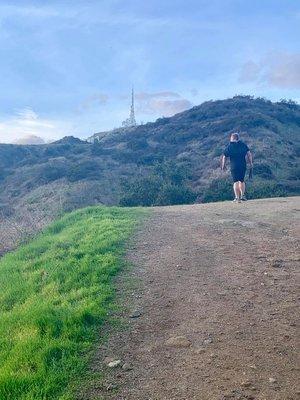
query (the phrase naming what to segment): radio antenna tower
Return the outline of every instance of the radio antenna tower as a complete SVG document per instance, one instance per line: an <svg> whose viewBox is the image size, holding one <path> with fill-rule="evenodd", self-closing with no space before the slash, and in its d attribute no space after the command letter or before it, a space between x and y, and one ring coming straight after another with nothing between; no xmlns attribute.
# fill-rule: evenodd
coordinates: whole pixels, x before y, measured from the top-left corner
<svg viewBox="0 0 300 400"><path fill-rule="evenodd" d="M125 127L133 127L137 126L136 120L135 117L134 99L134 88L132 88L131 101L130 116L126 120L122 122L122 126Z"/></svg>

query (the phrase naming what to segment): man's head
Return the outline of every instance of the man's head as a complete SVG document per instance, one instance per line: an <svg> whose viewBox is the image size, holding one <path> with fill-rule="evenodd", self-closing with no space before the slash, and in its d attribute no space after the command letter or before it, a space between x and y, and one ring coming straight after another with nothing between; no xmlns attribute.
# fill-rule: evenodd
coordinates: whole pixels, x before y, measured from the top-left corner
<svg viewBox="0 0 300 400"><path fill-rule="evenodd" d="M239 134L237 133L232 133L230 137L230 141L233 142L238 142L239 140Z"/></svg>

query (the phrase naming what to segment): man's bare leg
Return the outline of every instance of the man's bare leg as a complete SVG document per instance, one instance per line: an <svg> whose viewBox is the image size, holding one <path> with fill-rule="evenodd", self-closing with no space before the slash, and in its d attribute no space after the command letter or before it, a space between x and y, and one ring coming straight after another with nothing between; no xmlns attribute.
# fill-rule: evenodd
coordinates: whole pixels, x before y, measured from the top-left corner
<svg viewBox="0 0 300 400"><path fill-rule="evenodd" d="M239 183L241 182L234 182L233 187L234 192L235 196L236 199L240 199L241 195L240 187Z"/></svg>
<svg viewBox="0 0 300 400"><path fill-rule="evenodd" d="M239 182L239 186L241 197L244 197L245 191L245 182Z"/></svg>

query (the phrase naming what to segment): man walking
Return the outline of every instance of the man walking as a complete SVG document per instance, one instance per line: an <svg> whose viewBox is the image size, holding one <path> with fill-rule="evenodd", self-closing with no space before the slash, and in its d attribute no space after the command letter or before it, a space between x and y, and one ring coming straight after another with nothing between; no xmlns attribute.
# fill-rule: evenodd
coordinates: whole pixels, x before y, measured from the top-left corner
<svg viewBox="0 0 300 400"><path fill-rule="evenodd" d="M225 149L222 157L221 164L221 169L225 171L226 163L226 159L229 158L230 160L230 165L231 173L233 180L233 188L235 196L234 202L246 201L245 192L245 184L244 180L246 171L247 160L250 165L251 170L253 167L253 158L251 153L248 147L245 143L240 140L238 133L232 133L230 137L230 142Z"/></svg>

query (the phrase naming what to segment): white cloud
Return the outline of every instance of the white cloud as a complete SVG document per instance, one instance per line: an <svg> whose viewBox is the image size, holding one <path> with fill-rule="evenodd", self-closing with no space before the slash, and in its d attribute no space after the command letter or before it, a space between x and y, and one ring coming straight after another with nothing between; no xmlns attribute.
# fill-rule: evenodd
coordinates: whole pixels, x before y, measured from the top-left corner
<svg viewBox="0 0 300 400"><path fill-rule="evenodd" d="M35 144L33 145L39 144L43 144L45 143L44 139L35 135L28 135L14 141L14 143L19 144L25 144L23 145L30 144L28 145Z"/></svg>
<svg viewBox="0 0 300 400"><path fill-rule="evenodd" d="M241 70L240 73L239 80L242 84L243 83L257 80L261 71L262 67L253 61L250 60L243 65Z"/></svg>
<svg viewBox="0 0 300 400"><path fill-rule="evenodd" d="M300 53L290 53L282 52L280 53L275 53L269 54L257 62L250 60L243 65L240 72L239 81L242 83L251 82L264 83L271 87L275 87L283 89L300 89Z"/></svg>
<svg viewBox="0 0 300 400"><path fill-rule="evenodd" d="M96 106L97 107L107 104L109 97L107 94L101 93L95 93L89 96L80 103L79 108L78 106L79 111L85 111Z"/></svg>
<svg viewBox="0 0 300 400"><path fill-rule="evenodd" d="M296 54L283 54L278 57L271 60L270 67L266 77L270 85L283 88L287 88L296 89L300 88L300 53Z"/></svg>
<svg viewBox="0 0 300 400"><path fill-rule="evenodd" d="M58 10L45 6L40 7L28 5L24 5L2 4L0 7L1 17L4 18L18 16L23 17L42 18L57 17L60 15Z"/></svg>
<svg viewBox="0 0 300 400"><path fill-rule="evenodd" d="M162 92L146 93L147 92L136 93L137 105L137 111L143 114L148 114L158 116L163 116L168 117L183 111L192 107L193 105L189 100L181 97L181 95L175 92L167 91Z"/></svg>
<svg viewBox="0 0 300 400"><path fill-rule="evenodd" d="M103 24L113 26L118 26L122 25L129 26L143 26L144 28L164 26L172 24L173 26L175 22L171 19L162 17L147 17L137 16L130 13L118 12L109 0L106 5L101 3L101 7L91 8L85 5L75 5L75 7L70 7L63 4L50 5L31 5L25 4L21 5L13 4L0 4L0 19L15 17L26 18L31 18L36 20L54 18L67 20L74 26L73 24L82 26L94 24Z"/></svg>
<svg viewBox="0 0 300 400"><path fill-rule="evenodd" d="M9 4L9 0L4 4L0 4L0 19L11 18L29 18L43 23L45 19L59 19L61 23L63 22L73 27L78 27L90 29L90 25L103 25L115 27L120 27L120 26L137 28L144 31L151 29L169 28L176 29L189 29L193 28L208 31L221 31L226 25L223 20L213 21L203 17L194 21L188 20L181 16L157 16L141 15L130 11L130 6L127 11L119 10L120 6L118 1L114 2L113 0L102 1L98 4L91 7L86 4L75 4L73 8L64 3L31 5L27 4ZM48 30L53 28L47 25Z"/></svg>
<svg viewBox="0 0 300 400"><path fill-rule="evenodd" d="M154 99L149 102L148 107L149 105L149 112L158 114L162 116L168 117L188 109L192 107L193 106L191 102L186 99L172 100Z"/></svg>
<svg viewBox="0 0 300 400"><path fill-rule="evenodd" d="M144 92L140 92L136 93L135 98L138 100L144 101L155 98L163 98L168 97L166 98L172 97L179 98L181 97L178 93L170 91L164 91L160 92L156 92L152 93Z"/></svg>
<svg viewBox="0 0 300 400"><path fill-rule="evenodd" d="M38 136L47 141L48 140L56 139L62 136L67 135L70 130L71 126L61 121L42 118L30 108L24 108L26 109L19 110L13 115L6 118L0 119L0 143L11 143L24 137L33 135Z"/></svg>

